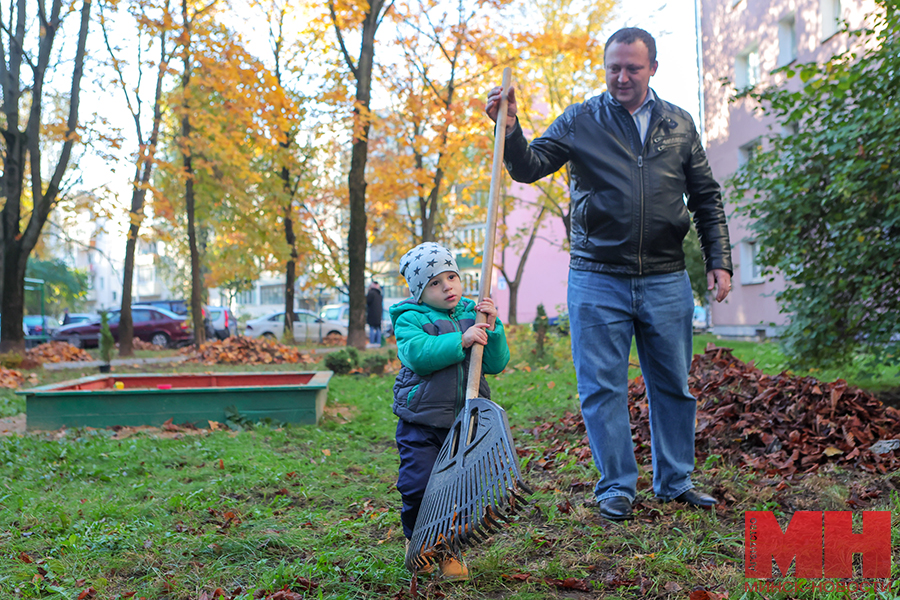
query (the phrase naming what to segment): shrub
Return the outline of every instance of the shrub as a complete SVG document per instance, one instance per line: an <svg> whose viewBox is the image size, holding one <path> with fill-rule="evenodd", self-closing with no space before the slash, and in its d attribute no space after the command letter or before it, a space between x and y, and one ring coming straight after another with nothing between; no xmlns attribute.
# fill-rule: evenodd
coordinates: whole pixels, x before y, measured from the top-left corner
<svg viewBox="0 0 900 600"><path fill-rule="evenodd" d="M111 333L108 321L108 313L105 311L101 311L101 320L99 348L101 358L106 364L110 363L112 350L115 344L114 338Z"/></svg>
<svg viewBox="0 0 900 600"><path fill-rule="evenodd" d="M365 356L362 361L362 367L367 373L376 374L383 374L385 367L389 360L387 355L379 353L373 353Z"/></svg>
<svg viewBox="0 0 900 600"><path fill-rule="evenodd" d="M336 374L341 375L348 373L359 365L359 351L353 347L347 347L337 351L327 354L324 360L325 366Z"/></svg>

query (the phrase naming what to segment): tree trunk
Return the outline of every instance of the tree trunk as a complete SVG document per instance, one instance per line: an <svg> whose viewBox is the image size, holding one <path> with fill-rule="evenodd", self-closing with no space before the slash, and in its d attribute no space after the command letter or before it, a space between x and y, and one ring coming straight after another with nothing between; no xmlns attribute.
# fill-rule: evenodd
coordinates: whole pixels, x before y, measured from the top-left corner
<svg viewBox="0 0 900 600"><path fill-rule="evenodd" d="M133 340L133 319L131 309L133 290L134 261L146 194L146 187L151 178L154 157L162 119L162 99L163 83L168 60L166 48L166 34L165 29L160 35L160 58L155 91L153 120L148 145L143 144L139 114L132 112L140 147L133 180L133 190L130 214L130 223L126 247L122 299L119 326L119 357L130 357L134 355ZM129 93L123 79L124 92Z"/></svg>
<svg viewBox="0 0 900 600"><path fill-rule="evenodd" d="M348 65L355 76L357 84L353 120L353 135L350 171L348 176L349 206L348 259L349 327L347 345L362 349L366 346L365 326L365 279L367 239L366 192L365 170L367 161L368 137L370 126L369 113L372 73L374 61L374 38L381 19L384 0L372 0L363 22L362 38L358 64L354 65L347 53L332 5L332 18Z"/></svg>
<svg viewBox="0 0 900 600"><path fill-rule="evenodd" d="M525 264L532 249L543 217L546 211L546 206L542 205L534 220L534 224L525 247L521 254L514 278L509 278L502 264L499 268L501 273L506 280L509 287L509 303L507 320L509 324L514 325L518 324L517 317L517 310L518 292L522 282L523 278Z"/></svg>
<svg viewBox="0 0 900 600"><path fill-rule="evenodd" d="M0 190L5 200L0 216L0 312L0 352L24 350L24 333L22 325L24 310L24 278L28 259L60 194L60 187L70 159L77 129L81 84L92 2L83 1L80 13L81 19L75 55L72 59L73 67L65 134L52 175L48 181L43 180L42 133L43 86L46 73L51 68L53 43L61 27L62 0L54 0L49 13L42 11L40 15L40 37L36 56L25 52L33 45L25 40L26 22L35 16L29 13L26 2L22 1L10 6L8 26L2 23L9 45L2 48L3 55L0 59L0 85L3 97L4 126L2 133L6 145L0 177ZM21 213L26 165L30 168L32 211L25 230L21 231ZM25 131L20 131L22 96L27 89L29 110ZM28 65L32 80L24 86L20 76L23 62Z"/></svg>
<svg viewBox="0 0 900 600"><path fill-rule="evenodd" d="M294 303L295 298L294 291L296 276L296 265L298 257L296 246L296 238L293 226L292 215L292 196L290 182L290 170L285 165L281 173L283 188L287 196L284 208L284 225L285 239L290 249L290 257L287 262L286 269L285 294L285 308L284 329L285 333L290 335L289 339L293 340L293 325ZM287 148L290 143L284 143L283 147Z"/></svg>
<svg viewBox="0 0 900 600"><path fill-rule="evenodd" d="M511 325L518 325L517 314L517 307L518 293L520 282L516 281L514 282L507 279L507 284L509 287L509 301L507 321Z"/></svg>
<svg viewBox="0 0 900 600"><path fill-rule="evenodd" d="M126 243L126 251L123 272L123 284L119 325L118 324L119 343L118 356L123 357L130 357L134 355L133 340L134 335L133 328L133 319L131 310L135 251L139 226L133 222L130 226ZM132 200L132 219L136 215L135 209L135 196L138 190L134 190Z"/></svg>
<svg viewBox="0 0 900 600"><path fill-rule="evenodd" d="M198 348L205 340L205 334L201 264L198 247L195 218L194 174L192 164L192 156L189 142L192 130L190 119L190 108L188 100L188 92L191 76L191 59L190 44L191 22L188 17L187 0L182 0L182 13L184 29L184 44L182 90L183 95L182 104L183 114L181 120L181 147L185 180L185 199L190 258L191 284L190 308L194 332L194 343Z"/></svg>

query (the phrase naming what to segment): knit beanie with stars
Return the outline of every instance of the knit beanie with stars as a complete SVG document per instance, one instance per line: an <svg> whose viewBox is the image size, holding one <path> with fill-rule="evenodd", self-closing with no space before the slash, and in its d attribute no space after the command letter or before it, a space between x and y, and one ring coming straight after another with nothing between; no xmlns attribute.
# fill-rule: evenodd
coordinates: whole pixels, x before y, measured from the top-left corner
<svg viewBox="0 0 900 600"><path fill-rule="evenodd" d="M408 251L400 260L400 274L405 277L414 301L419 302L425 286L432 277L447 271L452 271L459 275L459 270L456 262L451 252L446 248L434 242L425 242Z"/></svg>

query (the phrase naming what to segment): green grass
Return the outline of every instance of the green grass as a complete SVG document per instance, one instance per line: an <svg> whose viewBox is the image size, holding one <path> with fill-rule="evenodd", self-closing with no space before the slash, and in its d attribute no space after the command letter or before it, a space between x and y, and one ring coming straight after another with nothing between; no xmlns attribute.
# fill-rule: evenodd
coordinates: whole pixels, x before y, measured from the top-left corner
<svg viewBox="0 0 900 600"><path fill-rule="evenodd" d="M307 598L352 599L411 598L409 573L403 568L404 543L398 515L399 495L394 487L398 463L393 438L396 421L390 410L393 376L333 376L329 388L329 414L318 427L262 427L241 431L117 434L110 430L76 430L0 438L0 598L74 598L92 586L99 597L195 600L221 587L229 598L244 600L271 594L287 586ZM536 491L532 503L506 531L466 552L473 580L455 584L420 576L418 597L463 599L685 598L697 585L736 598L762 598L743 589L743 510L774 510L785 516L796 510L845 510L850 486L884 490L867 508L893 511L895 543L900 534L900 475L877 476L834 468L803 480L784 481L787 487L777 491L770 476L744 471L713 456L697 469L698 485L727 492L730 502L716 513L693 511L657 502L650 491L650 465L641 465L639 520L625 525L602 522L590 501L597 470L568 452L547 458L547 443L533 434L533 426L579 410L567 338L550 337L543 361L532 355L532 334L523 328L510 332L514 355L509 371L491 378L494 399L507 410L518 448L531 453L521 459L523 475ZM225 367L205 365L147 365L144 372L297 369L296 365ZM38 371L40 384L78 377L83 373ZM0 394L0 415L22 410L20 399ZM770 347L756 346L760 365L779 360ZM557 435L577 450L581 436L562 429ZM557 587L570 577L582 583L590 593ZM837 600L842 594L808 594L794 597ZM755 347L728 344L739 357ZM894 577L898 575L898 552L894 551Z"/></svg>

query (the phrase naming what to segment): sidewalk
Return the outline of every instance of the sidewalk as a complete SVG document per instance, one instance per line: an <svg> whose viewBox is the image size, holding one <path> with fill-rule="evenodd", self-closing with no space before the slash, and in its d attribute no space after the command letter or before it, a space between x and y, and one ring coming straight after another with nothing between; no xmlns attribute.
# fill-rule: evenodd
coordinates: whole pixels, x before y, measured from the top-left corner
<svg viewBox="0 0 900 600"><path fill-rule="evenodd" d="M112 366L175 363L183 362L193 357L195 355L180 355L178 356L140 358L127 358L113 359L109 362ZM93 367L98 367L106 363L97 359L96 361L82 361L51 363L44 363L42 367L46 370L54 370L77 369Z"/></svg>

